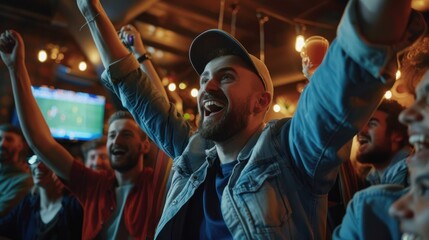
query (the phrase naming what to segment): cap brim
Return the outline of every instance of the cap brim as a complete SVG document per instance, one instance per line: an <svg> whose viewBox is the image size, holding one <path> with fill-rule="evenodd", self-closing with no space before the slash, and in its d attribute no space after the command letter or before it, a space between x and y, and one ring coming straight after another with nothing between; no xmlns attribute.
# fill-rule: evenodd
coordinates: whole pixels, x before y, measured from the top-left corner
<svg viewBox="0 0 429 240"><path fill-rule="evenodd" d="M212 53L216 52L217 50L224 49L228 49L233 51L235 56L236 55L240 57L256 70L256 69L246 49L237 40L227 33L221 30L216 29L212 29L204 32L197 36L192 43L190 47L189 54L190 61L193 67L200 76L203 72L207 63L211 61L213 57Z"/></svg>

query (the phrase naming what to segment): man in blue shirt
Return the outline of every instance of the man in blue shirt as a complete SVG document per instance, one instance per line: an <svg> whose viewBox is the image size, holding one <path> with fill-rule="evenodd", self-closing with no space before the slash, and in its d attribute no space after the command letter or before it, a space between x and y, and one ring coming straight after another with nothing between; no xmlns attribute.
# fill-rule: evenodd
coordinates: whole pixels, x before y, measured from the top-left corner
<svg viewBox="0 0 429 240"><path fill-rule="evenodd" d="M113 26L98 1L78 0L78 7L87 21L106 70L103 75L104 84L120 98L123 105L131 112L138 123L156 144L174 159L174 173L163 214L157 229L157 239L219 238L252 239L322 239L325 234L327 203L327 193L335 180L339 164L348 157L342 148L358 131L376 108L385 91L393 85L396 69L396 53L412 43L423 30L424 26L407 32L409 21L414 26L416 19L410 19L411 11L409 0L396 1L384 0L356 0L350 1L339 29L338 39L333 42L322 65L316 71L301 97L294 117L265 124L264 119L273 99L273 84L265 64L251 54L233 37L221 30L208 30L195 38L190 49L190 61L200 77L200 88L197 100L200 116L199 130L194 134L184 118L178 114L174 106L165 100L120 41Z"/></svg>

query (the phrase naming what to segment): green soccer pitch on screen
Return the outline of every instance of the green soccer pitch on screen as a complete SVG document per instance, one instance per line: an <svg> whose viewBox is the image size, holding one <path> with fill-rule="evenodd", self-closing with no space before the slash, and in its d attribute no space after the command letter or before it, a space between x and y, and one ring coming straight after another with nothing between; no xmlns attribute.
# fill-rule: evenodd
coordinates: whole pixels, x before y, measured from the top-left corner
<svg viewBox="0 0 429 240"><path fill-rule="evenodd" d="M32 91L46 121L54 138L58 139L79 140L89 140L101 137L103 134L105 102L105 97L99 95L60 89L53 89L45 87L39 87L33 86Z"/></svg>

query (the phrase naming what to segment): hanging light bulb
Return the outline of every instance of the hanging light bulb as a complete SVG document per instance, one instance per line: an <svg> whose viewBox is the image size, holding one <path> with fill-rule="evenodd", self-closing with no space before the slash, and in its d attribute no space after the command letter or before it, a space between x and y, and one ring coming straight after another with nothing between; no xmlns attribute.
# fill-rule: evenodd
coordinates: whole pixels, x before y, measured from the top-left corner
<svg viewBox="0 0 429 240"><path fill-rule="evenodd" d="M195 98L195 96L196 98L198 94L198 90L195 88L194 87L191 91L191 96Z"/></svg>
<svg viewBox="0 0 429 240"><path fill-rule="evenodd" d="M302 48L304 47L305 43L304 33L306 29L305 25L296 24L295 27L296 34L295 49L297 52L301 52Z"/></svg>
<svg viewBox="0 0 429 240"><path fill-rule="evenodd" d="M385 99L391 99L392 97L392 93L389 89L388 92L387 90L384 96Z"/></svg>
<svg viewBox="0 0 429 240"><path fill-rule="evenodd" d="M41 62L45 62L47 59L47 53L46 51L42 49L42 51L41 49L38 53L38 60Z"/></svg>
<svg viewBox="0 0 429 240"><path fill-rule="evenodd" d="M304 45L305 41L305 39L303 35L298 35L296 38L295 45L295 49L297 52L301 52L302 49Z"/></svg>
<svg viewBox="0 0 429 240"><path fill-rule="evenodd" d="M186 83L182 82L180 83L179 84L179 88L182 90L186 89L187 87Z"/></svg>
<svg viewBox="0 0 429 240"><path fill-rule="evenodd" d="M81 71L85 71L87 69L87 65L85 61L81 61L78 66L79 70Z"/></svg>
<svg viewBox="0 0 429 240"><path fill-rule="evenodd" d="M396 75L396 80L398 80L401 76L401 71L399 70L397 70Z"/></svg>
<svg viewBox="0 0 429 240"><path fill-rule="evenodd" d="M176 89L176 84L174 83L170 83L168 86L168 90L172 92L174 92Z"/></svg>

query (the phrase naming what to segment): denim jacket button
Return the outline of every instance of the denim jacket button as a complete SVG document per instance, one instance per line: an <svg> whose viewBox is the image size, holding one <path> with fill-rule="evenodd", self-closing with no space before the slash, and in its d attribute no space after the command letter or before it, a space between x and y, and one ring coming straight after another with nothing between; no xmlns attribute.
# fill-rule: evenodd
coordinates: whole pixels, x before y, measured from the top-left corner
<svg viewBox="0 0 429 240"><path fill-rule="evenodd" d="M170 203L173 205L174 205L178 202L175 200L174 200Z"/></svg>

